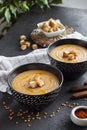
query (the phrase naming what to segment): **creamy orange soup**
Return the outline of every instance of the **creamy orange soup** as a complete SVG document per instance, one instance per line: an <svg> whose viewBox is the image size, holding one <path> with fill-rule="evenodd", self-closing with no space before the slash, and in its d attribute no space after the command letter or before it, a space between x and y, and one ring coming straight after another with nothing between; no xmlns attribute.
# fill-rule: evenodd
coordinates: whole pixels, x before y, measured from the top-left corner
<svg viewBox="0 0 87 130"><path fill-rule="evenodd" d="M24 94L35 95L39 95L44 94L50 92L55 89L59 86L59 81L57 77L53 74L49 72L41 70L28 70L30 71L26 71L19 74L14 78L12 82L12 86L15 90ZM40 77L40 80L43 81L41 85L42 86L39 86L35 88L33 87L35 86L30 87L29 85L30 81L32 83L31 79L33 79L33 77Z"/></svg>
<svg viewBox="0 0 87 130"><path fill-rule="evenodd" d="M56 47L51 51L50 56L59 61L70 63L74 63L81 62L87 60L87 48L83 47L79 45L69 44L64 44L66 45L61 45L57 47ZM70 59L65 56L63 56L64 52L66 52L66 51L70 53L70 52L74 52L75 54L75 58Z"/></svg>

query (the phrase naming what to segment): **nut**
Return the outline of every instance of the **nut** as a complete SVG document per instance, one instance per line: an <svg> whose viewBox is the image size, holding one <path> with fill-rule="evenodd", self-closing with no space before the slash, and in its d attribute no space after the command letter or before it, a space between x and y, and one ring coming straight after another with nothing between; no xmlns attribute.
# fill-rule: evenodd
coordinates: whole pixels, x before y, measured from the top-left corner
<svg viewBox="0 0 87 130"><path fill-rule="evenodd" d="M38 49L38 45L37 44L33 44L32 47L33 50Z"/></svg>
<svg viewBox="0 0 87 130"><path fill-rule="evenodd" d="M25 35L21 35L20 38L20 40L26 40L26 36Z"/></svg>

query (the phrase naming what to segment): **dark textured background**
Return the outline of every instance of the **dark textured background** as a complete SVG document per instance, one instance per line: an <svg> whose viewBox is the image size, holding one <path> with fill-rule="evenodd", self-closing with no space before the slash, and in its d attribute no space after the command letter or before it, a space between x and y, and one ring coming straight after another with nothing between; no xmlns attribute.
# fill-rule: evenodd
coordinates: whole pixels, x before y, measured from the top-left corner
<svg viewBox="0 0 87 130"><path fill-rule="evenodd" d="M14 111L16 112L19 110L20 106L12 97L9 100L8 95L8 94L0 92L0 130L43 130L83 130L87 130L87 127L80 127L73 124L70 119L70 115L71 109L67 107L63 107L62 108L61 103L67 101L70 103L74 102L78 102L81 105L87 105L87 101L83 100L85 99L72 100L71 97L71 93L69 93L70 87L74 86L75 85L81 85L87 78L87 73L77 80L65 82L63 85L62 89L59 96L58 97L55 101L42 111L40 112L42 113L46 111L49 113L53 112L54 111L55 113L56 108L59 107L61 108L60 112L56 114L57 115L53 118L41 119L40 121L34 120L36 121L31 122L31 127L29 128L26 123L24 123L18 119L14 118L14 120L10 121L8 119L9 112L5 110L2 104L3 101L5 100ZM61 7L52 7L52 8L48 10L42 11L35 7L31 12L25 15L22 15L14 25L5 36L4 38L0 40L0 55L9 56L13 56L26 54L30 52L31 50L22 51L20 50L18 40L19 42L19 37L21 34L25 34L29 37L30 32L35 28L37 23L50 18L59 18L64 25L72 26L75 29L81 33L85 35L87 35L87 10L73 9ZM15 125L15 121L19 121L20 123L19 125Z"/></svg>

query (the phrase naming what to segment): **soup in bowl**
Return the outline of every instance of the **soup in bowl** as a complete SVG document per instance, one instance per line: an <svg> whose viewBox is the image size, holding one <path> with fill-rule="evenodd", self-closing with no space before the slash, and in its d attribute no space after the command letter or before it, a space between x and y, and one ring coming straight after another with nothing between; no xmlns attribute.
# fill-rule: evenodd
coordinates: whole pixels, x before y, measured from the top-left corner
<svg viewBox="0 0 87 130"><path fill-rule="evenodd" d="M45 94L52 91L58 87L59 85L59 79L53 74L47 71L41 70L29 70L24 72L23 72L19 74L13 79L12 84L12 88L19 92L30 95L40 95Z"/></svg>
<svg viewBox="0 0 87 130"><path fill-rule="evenodd" d="M87 42L82 40L74 39L63 39L61 40L60 40L50 45L49 44L48 50L48 54L51 64L55 66L61 70L63 72L65 79L75 79L79 77L87 71Z"/></svg>
<svg viewBox="0 0 87 130"><path fill-rule="evenodd" d="M58 69L55 68L50 65L39 63L30 63L32 64L28 64L20 66L12 71L8 76L8 83L10 87L11 92L14 98L21 103L30 107L28 108L34 108L36 109L42 107L55 100L58 95L62 85L63 81L63 77L62 72Z"/></svg>

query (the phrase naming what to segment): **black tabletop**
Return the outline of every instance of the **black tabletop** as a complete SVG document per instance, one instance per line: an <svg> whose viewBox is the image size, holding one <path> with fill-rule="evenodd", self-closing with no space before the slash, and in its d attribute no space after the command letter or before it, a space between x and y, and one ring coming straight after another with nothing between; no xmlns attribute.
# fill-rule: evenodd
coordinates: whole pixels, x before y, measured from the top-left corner
<svg viewBox="0 0 87 130"><path fill-rule="evenodd" d="M83 99L71 99L71 94L69 91L72 86L81 85L87 78L87 73L85 73L81 78L77 79L78 80L64 82L60 93L58 97L54 102L44 109L45 110L40 111L40 117L42 117L38 120L36 120L33 113L30 113L24 110L27 109L23 107L10 96L9 94L0 92L0 100L1 104L0 105L0 130L47 130L78 130L83 130L81 129L87 130L87 127L81 127L77 126L71 122L70 117L70 115L72 108L73 107L77 105L87 105L87 99L81 98ZM22 34L28 35L27 36L29 40L30 38L29 36L31 31L35 28L36 28L36 24L41 21L46 20L52 17L53 18L59 18L64 25L72 26L75 29L81 33L85 35L87 35L87 10L74 9L61 7L52 7L51 9L43 11L40 10L36 7L32 9L31 12L21 16L13 26L8 32L5 37L3 37L0 41L0 55L9 56L14 56L26 54L30 52L31 50L21 51L19 47L19 36ZM22 110L23 116L18 116L18 112L21 112L21 108ZM30 114L32 120L30 121L27 120L27 118ZM52 112L53 112L55 116L51 118L50 116ZM46 119L44 116L47 112ZM13 112L13 116L12 116L12 112ZM13 119L10 118L12 117L13 117ZM68 105L63 105L66 104ZM10 113L10 117L9 116Z"/></svg>

